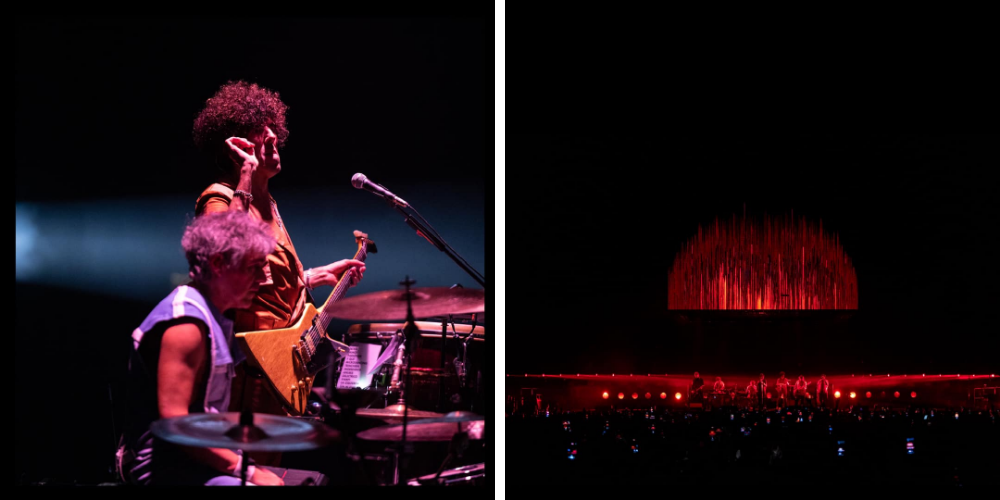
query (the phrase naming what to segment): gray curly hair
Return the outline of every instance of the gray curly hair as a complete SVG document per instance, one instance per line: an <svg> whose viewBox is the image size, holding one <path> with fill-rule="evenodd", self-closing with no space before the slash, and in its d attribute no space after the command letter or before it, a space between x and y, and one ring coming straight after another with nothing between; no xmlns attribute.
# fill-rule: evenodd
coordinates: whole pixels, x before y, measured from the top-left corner
<svg viewBox="0 0 1000 500"><path fill-rule="evenodd" d="M269 227L262 222L253 220L245 213L240 211L230 211L210 213L197 217L187 226L181 241L189 266L189 275L195 282L203 282L212 278L209 261L212 256L221 254L227 267L241 264L245 258L263 258L274 250L276 242Z"/></svg>

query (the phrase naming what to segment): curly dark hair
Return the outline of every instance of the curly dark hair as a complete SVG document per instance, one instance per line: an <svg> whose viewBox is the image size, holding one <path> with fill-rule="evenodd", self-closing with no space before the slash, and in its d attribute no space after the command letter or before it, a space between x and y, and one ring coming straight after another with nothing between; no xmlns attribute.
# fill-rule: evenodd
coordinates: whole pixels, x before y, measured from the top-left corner
<svg viewBox="0 0 1000 500"><path fill-rule="evenodd" d="M289 134L286 123L286 114L288 107L281 101L278 93L251 83L240 80L228 82L221 87L212 98L207 100L205 106L194 121L193 136L195 144L202 152L219 160L228 153L223 146L226 139L233 136L245 137L267 125L277 135L277 147L283 147ZM217 161L217 165L228 165Z"/></svg>

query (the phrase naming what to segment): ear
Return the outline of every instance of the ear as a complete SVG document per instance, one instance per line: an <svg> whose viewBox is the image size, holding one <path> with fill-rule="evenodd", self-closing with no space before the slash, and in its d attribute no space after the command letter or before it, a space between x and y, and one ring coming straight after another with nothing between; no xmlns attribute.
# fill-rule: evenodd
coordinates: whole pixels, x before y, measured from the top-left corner
<svg viewBox="0 0 1000 500"><path fill-rule="evenodd" d="M213 276L218 276L219 272L224 269L225 265L225 261L222 255L217 254L209 257L209 263Z"/></svg>

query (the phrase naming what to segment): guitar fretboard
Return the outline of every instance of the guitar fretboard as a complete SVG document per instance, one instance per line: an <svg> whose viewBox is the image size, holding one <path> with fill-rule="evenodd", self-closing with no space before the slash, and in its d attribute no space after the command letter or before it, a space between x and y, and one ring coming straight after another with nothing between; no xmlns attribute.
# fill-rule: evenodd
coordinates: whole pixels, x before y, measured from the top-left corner
<svg viewBox="0 0 1000 500"><path fill-rule="evenodd" d="M343 298L350 286L350 284L356 273L356 268L351 266L342 276L327 301L326 305L332 304ZM318 321L322 332L326 331L333 317L326 312L327 307L324 306L322 313L320 313ZM367 256L367 239L363 239L353 259L364 262ZM310 328L306 333L309 337L313 346L319 345L322 338L321 332L314 328ZM314 352L309 353L310 357Z"/></svg>

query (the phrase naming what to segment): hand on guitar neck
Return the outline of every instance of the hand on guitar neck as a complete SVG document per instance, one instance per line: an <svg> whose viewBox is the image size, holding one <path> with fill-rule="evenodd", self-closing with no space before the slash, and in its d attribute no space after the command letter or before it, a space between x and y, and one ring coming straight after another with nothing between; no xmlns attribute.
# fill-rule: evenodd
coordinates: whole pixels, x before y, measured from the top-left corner
<svg viewBox="0 0 1000 500"><path fill-rule="evenodd" d="M350 270L349 276L350 278L349 286L353 287L361 280L366 269L364 261L354 259L343 259L327 265L313 268L305 272L306 280L306 285L310 288L315 288L321 286L336 286Z"/></svg>

